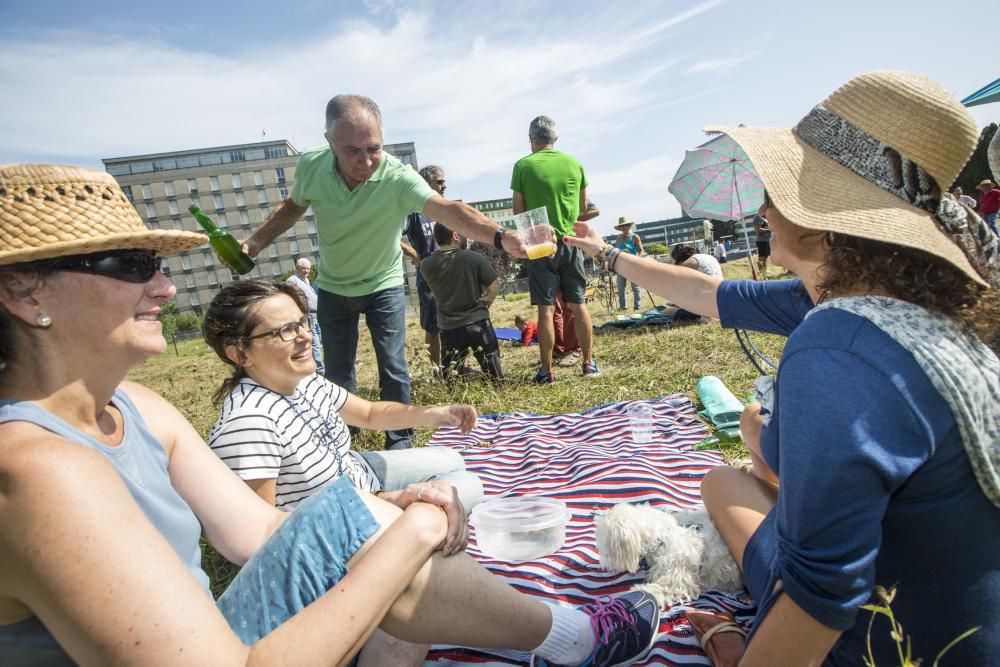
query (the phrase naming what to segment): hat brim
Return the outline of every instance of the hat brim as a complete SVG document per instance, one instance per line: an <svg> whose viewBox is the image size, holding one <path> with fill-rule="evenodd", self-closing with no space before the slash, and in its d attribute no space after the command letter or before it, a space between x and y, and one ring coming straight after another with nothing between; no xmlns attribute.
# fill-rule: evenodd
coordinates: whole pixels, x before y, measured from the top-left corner
<svg viewBox="0 0 1000 667"><path fill-rule="evenodd" d="M615 229L620 229L630 227L634 224L630 222L628 223L621 223L614 226Z"/></svg>
<svg viewBox="0 0 1000 667"><path fill-rule="evenodd" d="M836 232L920 250L946 260L982 286L989 286L972 266L963 252L937 225L930 213L911 205L819 152L788 129L708 126L705 132L720 132L729 135L746 153L772 201L784 217L795 224L811 230Z"/></svg>
<svg viewBox="0 0 1000 667"><path fill-rule="evenodd" d="M143 232L132 231L80 239L57 242L40 247L17 249L0 252L0 266L36 261L46 259L116 250L136 249L151 250L161 257L172 255L207 243L209 237L199 233L176 230L148 230Z"/></svg>

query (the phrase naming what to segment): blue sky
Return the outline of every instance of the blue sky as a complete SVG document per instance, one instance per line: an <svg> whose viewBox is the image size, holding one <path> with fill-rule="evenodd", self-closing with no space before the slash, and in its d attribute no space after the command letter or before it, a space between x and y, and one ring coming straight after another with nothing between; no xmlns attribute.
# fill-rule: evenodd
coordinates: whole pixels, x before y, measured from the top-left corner
<svg viewBox="0 0 1000 667"><path fill-rule="evenodd" d="M438 2L375 0L364 2L289 1L189 2L2 0L0 7L0 162L63 162L101 168L100 158L247 142L285 137L300 149L322 144L323 109L332 94L350 92L370 95L382 107L387 142L415 141L419 162L444 165L451 197L469 201L508 196L511 165L528 151L527 125L538 113L554 117L561 137L556 147L576 156L587 170L591 196L602 212L597 225L607 232L621 214L641 222L677 215L680 207L665 189L687 149L704 141L701 128L709 123L790 126L847 78L873 69L903 69L931 76L960 98L1000 76L997 54L1000 3L856 0L828 2L708 0L704 2ZM1000 103L970 109L980 126L1000 120ZM989 41L976 33L988 25Z"/></svg>

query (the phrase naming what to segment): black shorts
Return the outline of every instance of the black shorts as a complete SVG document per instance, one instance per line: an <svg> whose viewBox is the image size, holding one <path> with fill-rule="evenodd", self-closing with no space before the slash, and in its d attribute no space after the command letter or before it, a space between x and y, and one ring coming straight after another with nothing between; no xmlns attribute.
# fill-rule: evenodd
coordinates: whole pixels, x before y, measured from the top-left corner
<svg viewBox="0 0 1000 667"><path fill-rule="evenodd" d="M420 315L420 325L423 330L428 333L437 333L440 331L439 327L436 301L429 285L421 280L417 280L417 287Z"/></svg>
<svg viewBox="0 0 1000 667"><path fill-rule="evenodd" d="M583 267L583 253L577 248L559 241L556 254L552 257L528 261L529 292L532 305L554 305L557 293L561 291L566 303L580 304L585 302L586 279Z"/></svg>
<svg viewBox="0 0 1000 667"><path fill-rule="evenodd" d="M756 244L758 252L758 256L761 258L766 258L770 256L770 241L757 241Z"/></svg>

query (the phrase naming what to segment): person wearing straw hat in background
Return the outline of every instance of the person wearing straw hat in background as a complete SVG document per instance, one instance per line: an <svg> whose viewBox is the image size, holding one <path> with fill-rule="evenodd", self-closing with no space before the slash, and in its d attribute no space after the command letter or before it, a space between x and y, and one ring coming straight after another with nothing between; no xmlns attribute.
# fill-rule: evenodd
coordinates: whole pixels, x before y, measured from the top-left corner
<svg viewBox="0 0 1000 667"><path fill-rule="evenodd" d="M979 213L987 223L992 230L994 234L998 234L996 222L998 214L1000 210L1000 190L992 180L986 179L979 183L976 187L980 192L977 209Z"/></svg>
<svg viewBox="0 0 1000 667"><path fill-rule="evenodd" d="M633 223L624 216L621 216L615 229L621 233L614 246L625 253L637 256L645 255L640 235L632 233ZM626 285L629 281L619 273L616 277L619 305L619 310L627 310ZM636 283L631 281L634 311L640 310L641 299L640 286Z"/></svg>
<svg viewBox="0 0 1000 667"><path fill-rule="evenodd" d="M915 657L931 660L964 632L979 628L952 646L940 665L986 665L1000 656L1000 558L1000 335L1000 253L997 240L981 218L945 194L977 145L976 122L947 89L921 76L897 72L876 72L853 78L808 113L793 129L707 128L730 135L747 154L766 189L760 215L770 222L773 260L796 275L796 279L771 281L726 280L620 253L583 224L565 241L612 263L616 271L693 312L720 319L723 326L787 335L777 378L757 380L759 402L746 407L740 428L753 459L752 475L723 465L709 472L702 483L702 499L737 563L758 609L741 665L861 664L870 638L873 664L894 664L900 655L893 633ZM903 634L863 608L878 586L891 590L891 608Z"/></svg>
<svg viewBox="0 0 1000 667"><path fill-rule="evenodd" d="M404 508L356 491L345 476L287 514L263 501L218 459L182 415L159 395L124 378L130 370L167 349L158 315L177 289L160 271L161 257L203 245L204 235L174 230L147 230L112 176L103 172L52 165L0 165L0 662L6 665L297 665L345 664L378 626L402 640L533 651L539 660L600 665L624 664L644 655L655 640L660 622L655 599L638 591L576 609L547 605L514 591L458 549L466 530L465 517L448 510L448 497L432 486L415 485ZM215 604L201 563L200 535L242 570ZM279 336L255 330L254 341L279 349ZM477 422L473 411L451 424L467 433Z"/></svg>

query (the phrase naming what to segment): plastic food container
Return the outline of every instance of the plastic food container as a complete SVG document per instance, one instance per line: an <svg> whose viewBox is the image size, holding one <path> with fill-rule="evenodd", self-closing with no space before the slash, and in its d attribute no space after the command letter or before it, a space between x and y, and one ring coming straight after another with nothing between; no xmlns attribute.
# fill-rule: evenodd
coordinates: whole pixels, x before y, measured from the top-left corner
<svg viewBox="0 0 1000 667"><path fill-rule="evenodd" d="M563 501L537 496L523 496L488 500L475 507L470 515L470 523L475 527L478 547L484 555L501 560L518 562L536 559L553 553L562 547L565 537L565 526L571 515Z"/></svg>

